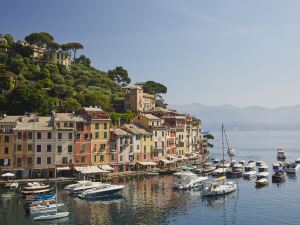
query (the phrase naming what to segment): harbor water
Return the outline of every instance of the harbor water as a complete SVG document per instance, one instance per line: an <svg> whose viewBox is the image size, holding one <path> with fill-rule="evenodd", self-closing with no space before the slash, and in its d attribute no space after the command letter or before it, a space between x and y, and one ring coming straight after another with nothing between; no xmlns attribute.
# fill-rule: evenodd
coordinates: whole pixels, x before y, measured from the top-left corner
<svg viewBox="0 0 300 225"><path fill-rule="evenodd" d="M0 224L6 225L47 224L93 224L133 224L144 225L159 224L190 225L195 224L208 225L229 225L238 224L249 225L258 224L262 225L281 224L299 224L300 218L300 172L298 176L287 176L283 183L275 184L270 181L268 186L256 189L254 181L235 179L239 186L238 191L223 197L210 198L201 196L201 192L197 190L185 191L174 191L172 187L174 180L174 176L162 176L127 178L116 180L115 183L124 184L126 188L118 195L94 201L87 201L72 197L62 190L65 184L59 184L59 193L58 200L65 204L60 210L71 212L68 219L43 222L36 222L32 220L33 216L25 214L22 199L17 196L9 198L1 197L0 206ZM269 166L269 171L272 175L272 163L276 161L276 148L284 148L287 155L287 161L293 161L300 156L300 132L294 131L269 131L267 132L227 132L229 143L236 151L236 160L264 160ZM210 150L210 157L217 158L222 158L222 154L219 133L215 133L214 148ZM1 188L1 193L7 191Z"/></svg>

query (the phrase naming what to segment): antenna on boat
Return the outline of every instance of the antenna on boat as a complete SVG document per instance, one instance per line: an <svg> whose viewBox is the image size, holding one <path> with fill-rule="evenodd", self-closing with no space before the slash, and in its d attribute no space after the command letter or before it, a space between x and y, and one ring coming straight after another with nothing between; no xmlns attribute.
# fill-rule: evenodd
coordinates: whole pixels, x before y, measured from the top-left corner
<svg viewBox="0 0 300 225"><path fill-rule="evenodd" d="M224 164L225 166L224 157L224 126L222 122L222 142L223 156L223 176L225 176L225 169ZM223 186L225 183L225 179L223 179Z"/></svg>

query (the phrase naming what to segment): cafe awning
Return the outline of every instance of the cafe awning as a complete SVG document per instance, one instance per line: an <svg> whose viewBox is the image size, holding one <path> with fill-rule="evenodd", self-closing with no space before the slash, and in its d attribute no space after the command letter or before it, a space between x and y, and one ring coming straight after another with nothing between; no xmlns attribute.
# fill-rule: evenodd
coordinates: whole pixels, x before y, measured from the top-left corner
<svg viewBox="0 0 300 225"><path fill-rule="evenodd" d="M68 166L63 166L65 167L57 167L57 171L68 171L72 169Z"/></svg>
<svg viewBox="0 0 300 225"><path fill-rule="evenodd" d="M109 165L98 165L99 168L107 171L113 171L114 169Z"/></svg>
<svg viewBox="0 0 300 225"><path fill-rule="evenodd" d="M82 173L82 174L86 174L101 173L108 173L108 171L101 169L97 166L85 166L83 167L75 167L75 170Z"/></svg>
<svg viewBox="0 0 300 225"><path fill-rule="evenodd" d="M144 166L155 166L158 164L154 162L144 162L142 161L137 163Z"/></svg>

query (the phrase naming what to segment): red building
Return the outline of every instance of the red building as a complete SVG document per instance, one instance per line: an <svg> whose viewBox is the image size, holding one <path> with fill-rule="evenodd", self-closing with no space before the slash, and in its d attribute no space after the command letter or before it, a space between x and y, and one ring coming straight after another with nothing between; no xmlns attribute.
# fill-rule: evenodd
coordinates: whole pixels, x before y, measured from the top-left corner
<svg viewBox="0 0 300 225"><path fill-rule="evenodd" d="M91 142L92 136L91 129L91 125L89 121L84 120L83 122L77 123L76 131L75 144L75 165L79 166L81 165L82 166L91 165Z"/></svg>

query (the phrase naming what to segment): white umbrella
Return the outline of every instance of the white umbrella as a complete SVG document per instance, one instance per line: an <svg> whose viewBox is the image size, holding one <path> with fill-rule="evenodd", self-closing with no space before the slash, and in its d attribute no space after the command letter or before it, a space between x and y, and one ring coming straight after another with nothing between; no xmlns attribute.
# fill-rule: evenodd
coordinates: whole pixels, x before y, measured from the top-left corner
<svg viewBox="0 0 300 225"><path fill-rule="evenodd" d="M6 173L0 176L3 177L14 177L16 175L12 173Z"/></svg>

